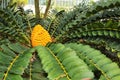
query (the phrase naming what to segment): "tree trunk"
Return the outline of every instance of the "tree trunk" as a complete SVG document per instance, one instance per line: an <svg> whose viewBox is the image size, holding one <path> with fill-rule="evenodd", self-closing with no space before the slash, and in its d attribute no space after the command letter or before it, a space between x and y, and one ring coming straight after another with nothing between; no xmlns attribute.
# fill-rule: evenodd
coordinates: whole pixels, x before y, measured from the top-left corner
<svg viewBox="0 0 120 80"><path fill-rule="evenodd" d="M35 17L39 19L40 17L40 13L39 4L39 0L34 0L35 6Z"/></svg>
<svg viewBox="0 0 120 80"><path fill-rule="evenodd" d="M51 0L48 0L48 3L45 11L44 18L46 18L49 10L51 4Z"/></svg>

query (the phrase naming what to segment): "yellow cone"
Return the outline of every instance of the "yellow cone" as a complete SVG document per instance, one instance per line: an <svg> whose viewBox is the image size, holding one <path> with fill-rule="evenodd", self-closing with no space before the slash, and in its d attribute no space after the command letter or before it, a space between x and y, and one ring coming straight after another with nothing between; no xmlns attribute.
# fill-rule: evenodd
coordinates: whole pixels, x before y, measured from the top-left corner
<svg viewBox="0 0 120 80"><path fill-rule="evenodd" d="M40 45L45 46L47 46L45 45L49 42L52 42L52 40L49 33L47 33L49 32L45 30L42 26L38 24L38 25L35 26L32 31L31 36L31 42L33 47Z"/></svg>

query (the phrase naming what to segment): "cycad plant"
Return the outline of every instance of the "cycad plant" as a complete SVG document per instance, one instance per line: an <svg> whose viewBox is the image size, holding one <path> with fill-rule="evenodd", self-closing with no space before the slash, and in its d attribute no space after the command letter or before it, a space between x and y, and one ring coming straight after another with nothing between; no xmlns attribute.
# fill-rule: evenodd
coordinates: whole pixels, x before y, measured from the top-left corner
<svg viewBox="0 0 120 80"><path fill-rule="evenodd" d="M72 11L66 12L64 10L59 12L55 15L54 19L50 20L49 19L45 20L39 19L41 20L32 19L28 20L25 13L20 11L16 11L12 6L12 8L8 7L4 9L0 9L0 80L120 80L120 40L120 0L110 0L106 1L102 0L99 2L94 4L94 6L81 4L75 7Z"/></svg>

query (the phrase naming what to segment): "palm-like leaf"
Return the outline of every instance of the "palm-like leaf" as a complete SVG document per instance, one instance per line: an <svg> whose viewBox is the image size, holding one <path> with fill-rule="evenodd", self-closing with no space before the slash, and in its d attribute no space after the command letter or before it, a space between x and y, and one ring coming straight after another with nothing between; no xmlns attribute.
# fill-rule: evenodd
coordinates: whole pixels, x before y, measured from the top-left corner
<svg viewBox="0 0 120 80"><path fill-rule="evenodd" d="M89 63L94 66L94 67L100 71L101 71L102 79L99 80L101 80L105 79L106 80L113 80L111 79L115 80L119 80L120 74L120 69L118 65L110 60L110 59L105 56L106 55L101 54L101 52L94 49L87 45L77 44L71 44L73 43L65 45L68 46L75 50L77 52L78 56L82 58L86 61L88 61L88 63ZM113 69L115 70L112 70Z"/></svg>
<svg viewBox="0 0 120 80"><path fill-rule="evenodd" d="M30 60L30 59L32 56L32 52L35 50L29 50L28 48L24 47L19 44L10 44L6 45L3 45L1 46L2 50L0 53L0 65L1 63L0 68L0 79L3 80L22 80L22 79L21 75L24 73L25 67L26 69L29 64Z"/></svg>
<svg viewBox="0 0 120 80"><path fill-rule="evenodd" d="M42 60L43 68L48 74L48 78L53 80L58 79L56 80L61 79L70 80L70 79L74 80L79 79L90 78L92 79L94 77L92 72L88 69L87 65L79 58L77 56L75 52L74 50L73 52L73 50L69 48L65 48L65 46L61 44L58 44L50 46L50 48L40 47L37 48L37 51L40 58Z"/></svg>
<svg viewBox="0 0 120 80"><path fill-rule="evenodd" d="M28 19L26 15L22 9L16 11L14 5L9 7L9 6L4 9L0 8L0 46L1 44L0 51L0 80L56 80L81 80L87 78L91 79L108 80L119 80L120 78L120 69L119 64L120 59L119 55L120 51L120 47L119 43L120 37L120 29L119 31L120 22L119 24L120 18L120 1L118 0L110 0L106 2L102 0L92 6L85 5L81 3L79 6L75 7L72 11L68 12L62 11L58 12L53 20L41 20L43 19L38 20L33 18L34 19L28 20ZM41 25L45 25L45 29L47 29L53 38L55 38L56 43L55 44L51 44L45 47L41 46L38 46L34 48L30 48L30 33L31 29L31 25L33 26L37 24L35 23L40 23ZM60 43L58 45L57 42L67 43L65 45ZM25 45L29 46L29 47L25 47L22 45ZM16 43L16 42L20 42L21 43ZM50 23L49 25L48 27L48 23ZM71 43L71 42L75 42L75 43ZM78 43L77 45L76 43L77 41ZM82 42L83 44L79 43ZM89 44L87 45L84 44ZM97 74L95 73L98 72Z"/></svg>
<svg viewBox="0 0 120 80"><path fill-rule="evenodd" d="M15 8L13 10L13 7L16 7L14 6L16 5L12 6L12 8L8 8L10 7L9 6L4 9L0 8L0 16L1 14L0 19L0 32L1 36L0 34L1 40L7 39L6 38L10 40L10 41L14 41L17 42L18 41L24 43L25 42L30 43L29 38L29 33L26 33L30 30L27 30L28 26L27 28L28 24L26 25L25 25L27 22L27 18L26 20L24 12L23 15L21 10L20 12L20 10L16 11L14 10ZM21 13L22 15L21 17Z"/></svg>

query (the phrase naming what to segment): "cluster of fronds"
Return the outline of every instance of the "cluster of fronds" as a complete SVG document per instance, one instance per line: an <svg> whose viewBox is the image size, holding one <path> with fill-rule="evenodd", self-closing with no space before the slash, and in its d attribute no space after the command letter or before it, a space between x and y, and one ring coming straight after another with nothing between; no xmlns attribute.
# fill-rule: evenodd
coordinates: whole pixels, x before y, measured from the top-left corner
<svg viewBox="0 0 120 80"><path fill-rule="evenodd" d="M38 43L36 47L31 47L27 45L31 45L30 40L30 33L31 29L30 25L34 26L37 23L41 23L42 25L46 25L48 24L43 24L37 20L35 19L27 20L26 15L21 15L21 11L14 11L14 7L11 11L11 8L1 9L0 10L0 66L0 80L81 80L85 79L100 80L119 80L120 78L120 29L119 31L120 25L120 1L118 0L110 0L106 2L103 0L99 2L94 4L94 6L89 6L81 4L73 9L73 10L69 12L65 12L64 10L57 13L54 19L50 22L49 26L43 28L41 27L38 31L40 30L40 32L36 32L33 34L38 36L38 37L34 39L32 38L33 42L35 40L39 42L44 42L44 38L46 37L44 32L44 28L48 31L55 41L57 43L52 43L45 46L42 45L38 46L39 44Z"/></svg>
<svg viewBox="0 0 120 80"><path fill-rule="evenodd" d="M107 52L109 53L105 55L109 56L113 56L111 58L120 63L119 55L120 47L119 43L120 37L120 29L119 31L120 25L120 1L118 0L112 1L114 0L111 0L107 1L100 1L91 6L81 5L77 6L76 8L71 11L67 13L66 12L62 12L56 19L57 22L54 21L52 24L52 28L53 26L56 28L54 34L52 34L56 39L58 41L63 43L70 42L83 42L84 44L88 44L92 46L95 48L96 48L106 52L109 51L111 52ZM100 45L103 48L101 49L99 48ZM96 47L93 46L98 46ZM104 51L103 49L104 47Z"/></svg>
<svg viewBox="0 0 120 80"><path fill-rule="evenodd" d="M1 52L0 50L0 60L1 58L0 65L1 63L0 70L0 79L5 80L10 80L8 79L17 80L23 80L23 79L27 80L31 79L36 80L41 80L45 79L46 80L50 79L51 80L76 80L80 79L81 80L86 78L91 79L110 80L119 80L120 76L120 69L117 63L113 62L98 50L94 49L91 47L87 45L80 44L74 43L66 44L64 45L60 43L58 44L52 44L48 46L45 47L41 46L36 47L31 49L20 45L21 44L18 43L14 44L1 45L2 50ZM29 60L32 58L32 53L34 53L36 51L38 54L36 58L33 62ZM99 75L96 76L96 71L99 71ZM6 59L7 57L7 61ZM41 65L42 63L42 67Z"/></svg>
<svg viewBox="0 0 120 80"><path fill-rule="evenodd" d="M25 41L29 42L28 35L26 29L27 27L28 29L27 25L24 25L25 22L27 22L26 18L24 16L26 15L22 14L22 13L21 9L17 10L16 10L15 6L17 5L15 5L11 6L9 8L9 6L5 8L4 9L0 8L0 16L1 14L0 19L0 32L1 36L0 36L2 41L3 39L5 42L5 39L9 39L11 41L15 42L19 41L24 43L24 41ZM21 40L24 39L26 40Z"/></svg>
<svg viewBox="0 0 120 80"><path fill-rule="evenodd" d="M11 42L18 42L18 41L24 44L27 43L28 43L28 47L30 44L30 40L31 28L35 25L37 24L35 23L41 23L43 26L44 20L40 19L37 19L33 18L29 20L29 18L28 18L26 13L23 8L17 8L16 4L12 4L14 5L9 5L5 8L0 8L0 40L1 40L0 44L5 43L10 41Z"/></svg>

